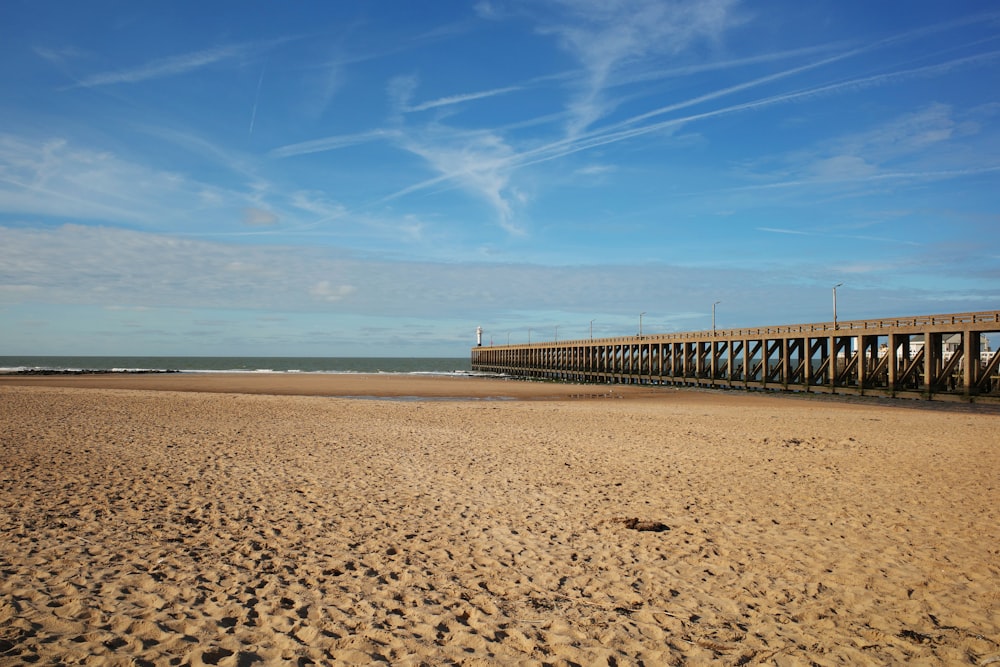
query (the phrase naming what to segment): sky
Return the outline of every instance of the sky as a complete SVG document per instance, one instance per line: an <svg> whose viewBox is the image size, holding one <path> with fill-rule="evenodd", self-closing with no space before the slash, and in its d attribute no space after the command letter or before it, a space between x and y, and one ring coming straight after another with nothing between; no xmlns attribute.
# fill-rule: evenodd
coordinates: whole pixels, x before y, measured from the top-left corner
<svg viewBox="0 0 1000 667"><path fill-rule="evenodd" d="M723 328L831 321L834 298L840 320L1000 310L1000 9L995 2L919 0L542 0L302 2L68 2L5 0L0 15L0 355L468 356L480 326L487 345L687 331Z"/></svg>

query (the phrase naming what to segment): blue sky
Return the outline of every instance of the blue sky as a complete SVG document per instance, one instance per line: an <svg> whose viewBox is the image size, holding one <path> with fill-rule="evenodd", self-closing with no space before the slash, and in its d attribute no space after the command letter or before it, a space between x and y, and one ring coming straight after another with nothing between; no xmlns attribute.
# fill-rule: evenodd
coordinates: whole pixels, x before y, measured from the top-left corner
<svg viewBox="0 0 1000 667"><path fill-rule="evenodd" d="M623 335L644 333L710 329L713 302L719 328L829 321L836 283L840 320L1000 309L1000 10L994 2L650 0L269 3L109 2L81 3L7 0L0 13L0 354L119 354L369 356L466 356L481 325L486 344L580 338Z"/></svg>

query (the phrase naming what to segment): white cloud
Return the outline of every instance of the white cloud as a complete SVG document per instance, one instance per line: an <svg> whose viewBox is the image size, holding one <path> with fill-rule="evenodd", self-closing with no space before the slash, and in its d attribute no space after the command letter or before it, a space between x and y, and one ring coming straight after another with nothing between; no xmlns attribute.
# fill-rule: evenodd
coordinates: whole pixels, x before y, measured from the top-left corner
<svg viewBox="0 0 1000 667"><path fill-rule="evenodd" d="M309 293L313 296L321 300L331 302L338 302L349 296L355 292L356 288L351 285L332 285L328 280L323 280L318 282L310 288Z"/></svg>

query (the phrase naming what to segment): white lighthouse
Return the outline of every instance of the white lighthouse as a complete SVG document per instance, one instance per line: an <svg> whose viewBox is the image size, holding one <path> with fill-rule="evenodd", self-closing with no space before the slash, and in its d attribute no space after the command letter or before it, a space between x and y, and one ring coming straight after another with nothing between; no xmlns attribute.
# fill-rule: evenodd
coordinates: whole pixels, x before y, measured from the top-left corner
<svg viewBox="0 0 1000 667"><path fill-rule="evenodd" d="M483 330L481 326L479 326L476 331L477 337L477 347L481 347L482 345L482 336Z"/></svg>

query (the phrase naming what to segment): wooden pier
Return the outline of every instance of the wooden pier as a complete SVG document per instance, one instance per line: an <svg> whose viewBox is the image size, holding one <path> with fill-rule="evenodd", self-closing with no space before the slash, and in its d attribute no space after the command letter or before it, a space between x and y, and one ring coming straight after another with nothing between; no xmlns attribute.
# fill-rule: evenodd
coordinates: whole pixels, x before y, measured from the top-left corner
<svg viewBox="0 0 1000 667"><path fill-rule="evenodd" d="M520 345L478 346L471 350L472 370L518 377L604 384L642 384L907 397L943 400L1000 400L1000 352L987 353L983 335L1000 332L1000 311L980 312L720 330L550 342Z"/></svg>

